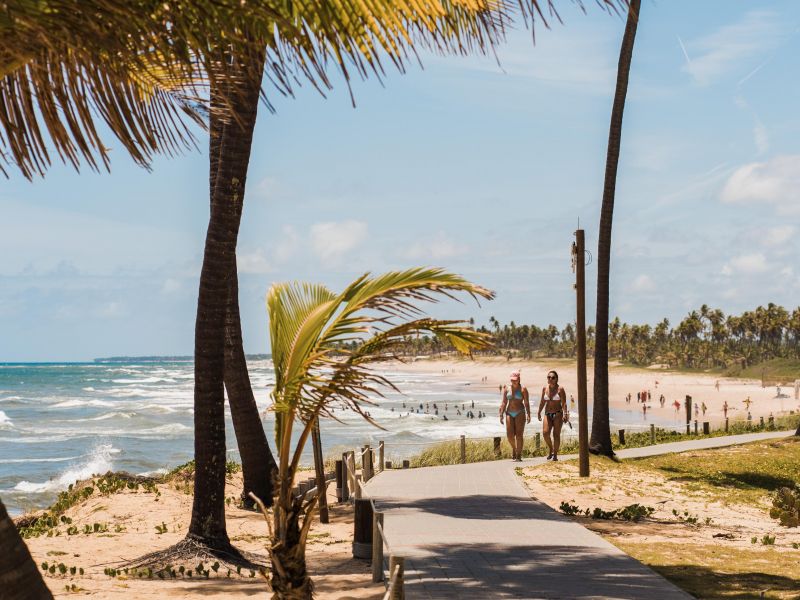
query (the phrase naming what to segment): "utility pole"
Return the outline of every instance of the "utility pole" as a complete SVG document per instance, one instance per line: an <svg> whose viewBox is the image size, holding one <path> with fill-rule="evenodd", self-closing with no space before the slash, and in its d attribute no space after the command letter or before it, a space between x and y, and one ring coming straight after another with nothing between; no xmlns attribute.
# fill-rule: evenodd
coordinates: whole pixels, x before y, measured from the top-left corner
<svg viewBox="0 0 800 600"><path fill-rule="evenodd" d="M590 473L588 445L588 423L587 390L585 305L585 250L584 233L583 229L576 229L575 234L576 241L572 245L572 253L573 269L576 275L576 281L575 285L577 301L577 365L579 432L579 476L588 477Z"/></svg>

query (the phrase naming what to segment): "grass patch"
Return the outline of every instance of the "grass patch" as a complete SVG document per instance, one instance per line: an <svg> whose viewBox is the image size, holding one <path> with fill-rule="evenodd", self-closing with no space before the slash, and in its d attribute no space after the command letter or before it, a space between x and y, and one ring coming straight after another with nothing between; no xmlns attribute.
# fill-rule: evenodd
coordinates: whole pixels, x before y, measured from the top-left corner
<svg viewBox="0 0 800 600"><path fill-rule="evenodd" d="M800 552L761 545L746 549L706 544L688 545L684 543L662 542L631 542L619 538L610 540L628 554L647 565L684 590L699 598L711 600L725 600L763 597L783 600L800 598Z"/></svg>
<svg viewBox="0 0 800 600"><path fill-rule="evenodd" d="M746 378L761 379L763 374L769 380L793 381L800 378L800 359L784 358L776 358L741 369L734 368L727 371L726 375ZM791 389L786 392L790 393Z"/></svg>
<svg viewBox="0 0 800 600"><path fill-rule="evenodd" d="M787 430L796 429L800 423L800 414L776 417L772 429L767 422L764 428L759 427L757 421L750 425L744 420L730 422L728 434L722 430L711 431L709 435L693 435L659 428L655 429L656 444L677 442L770 430ZM410 467L420 467L460 464L460 441L456 440L434 444L410 459ZM511 459L510 447L505 437L501 437L500 456L495 453L492 439L466 440L466 463ZM626 445L620 445L618 433L612 433L612 443L615 450L642 447L651 445L650 431L625 433ZM524 457L541 457L546 455L547 447L542 439L539 449L535 447L534 434L526 433L523 453ZM572 438L562 443L559 455L578 453L577 439Z"/></svg>
<svg viewBox="0 0 800 600"><path fill-rule="evenodd" d="M739 503L760 506L767 495L782 487L789 487L800 481L800 438L790 437L785 439L750 443L745 445L630 460L625 462L636 467L657 471L671 480L682 482L688 489L705 493L724 503Z"/></svg>

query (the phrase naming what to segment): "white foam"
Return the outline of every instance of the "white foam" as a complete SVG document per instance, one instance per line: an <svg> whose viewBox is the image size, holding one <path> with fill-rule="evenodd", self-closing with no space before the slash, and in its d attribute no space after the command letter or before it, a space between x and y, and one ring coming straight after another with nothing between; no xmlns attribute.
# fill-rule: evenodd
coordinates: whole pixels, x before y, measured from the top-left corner
<svg viewBox="0 0 800 600"><path fill-rule="evenodd" d="M0 464L15 464L38 463L64 462L81 458L81 456L70 456L72 457L52 458L31 458L9 459L0 459Z"/></svg>
<svg viewBox="0 0 800 600"><path fill-rule="evenodd" d="M146 471L138 473L139 476L146 477L151 477L158 476L166 474L168 470L164 468L160 468L155 470L150 471Z"/></svg>
<svg viewBox="0 0 800 600"><path fill-rule="evenodd" d="M87 456L87 461L71 466L58 476L41 483L22 481L16 484L12 491L28 493L40 493L58 491L65 489L70 485L80 480L86 479L96 474L101 474L111 470L113 466L111 455L120 452L109 444L103 444L96 446Z"/></svg>
<svg viewBox="0 0 800 600"><path fill-rule="evenodd" d="M112 411L114 412L105 413L97 417L94 417L87 420L95 421L99 421L106 420L117 417L124 418L131 418L137 415L136 413L128 412L122 412Z"/></svg>
<svg viewBox="0 0 800 600"><path fill-rule="evenodd" d="M11 395L13 396L9 396L2 398L0 398L0 402L7 401L23 400L20 396L15 396Z"/></svg>
<svg viewBox="0 0 800 600"><path fill-rule="evenodd" d="M71 400L63 401L53 405L51 408L72 408L84 406L99 407L110 407L114 406L114 403L100 400L82 400L75 399Z"/></svg>
<svg viewBox="0 0 800 600"><path fill-rule="evenodd" d="M10 418L2 411L0 411L0 429L11 429L14 427L12 422Z"/></svg>
<svg viewBox="0 0 800 600"><path fill-rule="evenodd" d="M143 430L139 433L146 434L157 434L162 435L179 434L188 431L192 431L192 427L179 423L170 423L150 429Z"/></svg>
<svg viewBox="0 0 800 600"><path fill-rule="evenodd" d="M81 389L84 391L86 391L91 392L96 391L94 387L88 386L90 387L85 387Z"/></svg>

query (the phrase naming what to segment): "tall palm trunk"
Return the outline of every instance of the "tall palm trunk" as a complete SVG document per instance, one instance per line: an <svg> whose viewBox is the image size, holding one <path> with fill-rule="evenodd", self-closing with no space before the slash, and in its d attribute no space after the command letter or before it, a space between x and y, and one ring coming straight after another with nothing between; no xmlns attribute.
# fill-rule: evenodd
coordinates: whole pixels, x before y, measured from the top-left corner
<svg viewBox="0 0 800 600"><path fill-rule="evenodd" d="M272 478L278 469L265 434L251 386L243 347L238 292L238 276L236 260L234 255L229 280L225 330L225 363L224 380L242 465L244 482L241 500L246 507L253 507L254 502L248 493L253 492L267 506L272 506L273 486ZM218 100L219 95L212 92L212 111L210 116L209 171L210 195L215 193L219 164L227 158L222 153L222 140L226 125L216 112L222 108ZM245 109L257 110L255 105ZM233 122L232 127L239 126Z"/></svg>
<svg viewBox="0 0 800 600"><path fill-rule="evenodd" d="M604 185L598 240L598 269L596 314L593 415L590 449L594 454L613 455L609 423L608 360L609 288L609 280L612 224L617 172L619 158L623 116L634 43L638 22L641 0L631 0L619 58L616 87L611 116Z"/></svg>
<svg viewBox="0 0 800 600"><path fill-rule="evenodd" d="M52 595L47 587L34 562L26 545L20 536L3 503L0 500L0 597L9 600L45 600L52 599Z"/></svg>
<svg viewBox="0 0 800 600"><path fill-rule="evenodd" d="M261 79L244 78L231 98L231 113L237 115L222 126L217 120L212 126L223 131L218 148L211 148L217 157L208 230L201 273L195 336L195 464L194 500L188 537L196 539L213 548L226 549L231 547L225 527L224 502L226 448L224 412L225 338L226 316L228 311L230 278L232 274L253 132L255 125ZM263 71L263 55L257 58L261 63L258 73Z"/></svg>

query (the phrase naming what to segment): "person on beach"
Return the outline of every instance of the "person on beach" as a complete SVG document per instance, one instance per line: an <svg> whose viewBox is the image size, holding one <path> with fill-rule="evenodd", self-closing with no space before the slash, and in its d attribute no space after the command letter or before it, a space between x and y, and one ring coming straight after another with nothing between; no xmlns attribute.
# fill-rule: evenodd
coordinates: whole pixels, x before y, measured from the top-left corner
<svg viewBox="0 0 800 600"><path fill-rule="evenodd" d="M546 460L557 461L560 444L560 434L562 426L568 415L565 389L558 384L558 374L554 371L550 371L547 375L547 384L542 390L540 403L537 417L542 422L542 411L545 410L545 418L543 422L543 436L550 452Z"/></svg>
<svg viewBox="0 0 800 600"><path fill-rule="evenodd" d="M724 417L727 418L728 412L728 405L727 401L724 401L723 408Z"/></svg>
<svg viewBox="0 0 800 600"><path fill-rule="evenodd" d="M513 371L510 375L510 386L503 389L499 414L501 425L505 421L507 437L512 448L512 461L522 461L523 435L525 424L530 422L531 415L528 390L521 385L519 371Z"/></svg>

